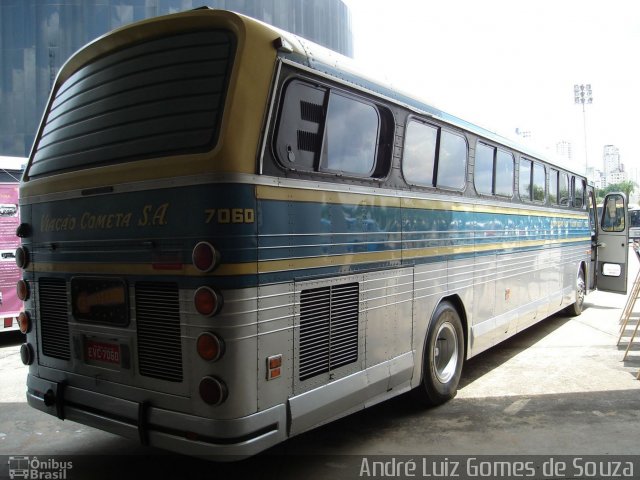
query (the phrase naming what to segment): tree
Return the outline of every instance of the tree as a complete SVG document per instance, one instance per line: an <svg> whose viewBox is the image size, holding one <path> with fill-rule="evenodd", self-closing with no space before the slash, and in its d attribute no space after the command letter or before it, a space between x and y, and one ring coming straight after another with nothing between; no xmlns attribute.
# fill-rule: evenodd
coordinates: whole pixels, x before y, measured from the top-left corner
<svg viewBox="0 0 640 480"><path fill-rule="evenodd" d="M603 189L597 189L597 198L603 198L607 193L616 192L624 192L628 200L633 192L634 194L635 187L637 187L636 183L630 180L629 180L618 183L609 185Z"/></svg>

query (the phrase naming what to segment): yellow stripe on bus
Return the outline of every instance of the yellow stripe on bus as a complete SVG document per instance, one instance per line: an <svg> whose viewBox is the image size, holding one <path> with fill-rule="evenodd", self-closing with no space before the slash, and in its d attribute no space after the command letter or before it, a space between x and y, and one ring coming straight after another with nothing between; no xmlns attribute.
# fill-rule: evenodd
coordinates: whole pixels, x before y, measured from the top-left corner
<svg viewBox="0 0 640 480"><path fill-rule="evenodd" d="M177 270L157 268L150 264L54 263L37 262L33 264L33 271L40 273L57 273L98 274L164 276L170 275L183 276L233 276L252 275L285 271L378 262L395 261L461 254L469 254L486 251L555 245L590 241L590 237L553 240L528 240L472 245L428 247L424 248L358 253L317 257L282 259L220 265L215 271L208 274L201 272L191 265L184 265Z"/></svg>
<svg viewBox="0 0 640 480"><path fill-rule="evenodd" d="M586 210L584 214L568 212L564 213L553 213L546 211L535 210L518 207L477 205L452 201L411 198L403 198L391 196L363 194L336 191L295 188L256 185L256 197L260 200L270 200L312 203L344 204L368 206L399 207L417 209L445 211L446 210L466 212L538 216L543 217L580 219L587 218Z"/></svg>

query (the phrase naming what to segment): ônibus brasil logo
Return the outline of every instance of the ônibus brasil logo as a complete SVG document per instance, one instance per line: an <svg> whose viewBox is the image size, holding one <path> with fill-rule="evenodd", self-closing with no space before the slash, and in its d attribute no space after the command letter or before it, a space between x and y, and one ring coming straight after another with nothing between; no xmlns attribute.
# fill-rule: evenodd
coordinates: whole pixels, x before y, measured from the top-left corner
<svg viewBox="0 0 640 480"><path fill-rule="evenodd" d="M67 472L73 468L72 462L68 461L61 461L54 459L41 460L36 457L20 456L10 456L8 460L9 476L12 479L55 480L67 480L69 477Z"/></svg>

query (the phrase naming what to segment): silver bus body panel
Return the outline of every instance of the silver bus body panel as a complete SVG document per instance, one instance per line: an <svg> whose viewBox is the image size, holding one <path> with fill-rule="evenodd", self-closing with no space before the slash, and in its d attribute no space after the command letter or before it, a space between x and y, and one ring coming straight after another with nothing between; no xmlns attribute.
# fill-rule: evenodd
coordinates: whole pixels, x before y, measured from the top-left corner
<svg viewBox="0 0 640 480"><path fill-rule="evenodd" d="M283 404L242 418L224 420L195 416L153 406L147 409L143 435L147 436L149 445L195 456L214 456L218 459L222 459L226 456L235 460L253 455L286 439L286 409ZM64 391L65 404L63 408L64 418L107 431L134 440L140 439L141 435L139 413L139 403L67 385ZM30 406L46 413L56 415L56 405L46 405L43 396L46 391L56 391L58 383L41 379L29 374L27 381L27 399Z"/></svg>

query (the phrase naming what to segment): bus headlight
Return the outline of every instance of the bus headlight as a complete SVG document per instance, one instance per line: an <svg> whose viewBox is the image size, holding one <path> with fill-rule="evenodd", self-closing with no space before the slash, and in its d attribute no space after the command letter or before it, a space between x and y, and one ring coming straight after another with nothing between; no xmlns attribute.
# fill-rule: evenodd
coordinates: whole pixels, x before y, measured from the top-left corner
<svg viewBox="0 0 640 480"><path fill-rule="evenodd" d="M221 404L226 400L228 393L225 383L215 377L207 376L202 379L199 386L199 392L203 401L208 404L213 406L217 406Z"/></svg>

